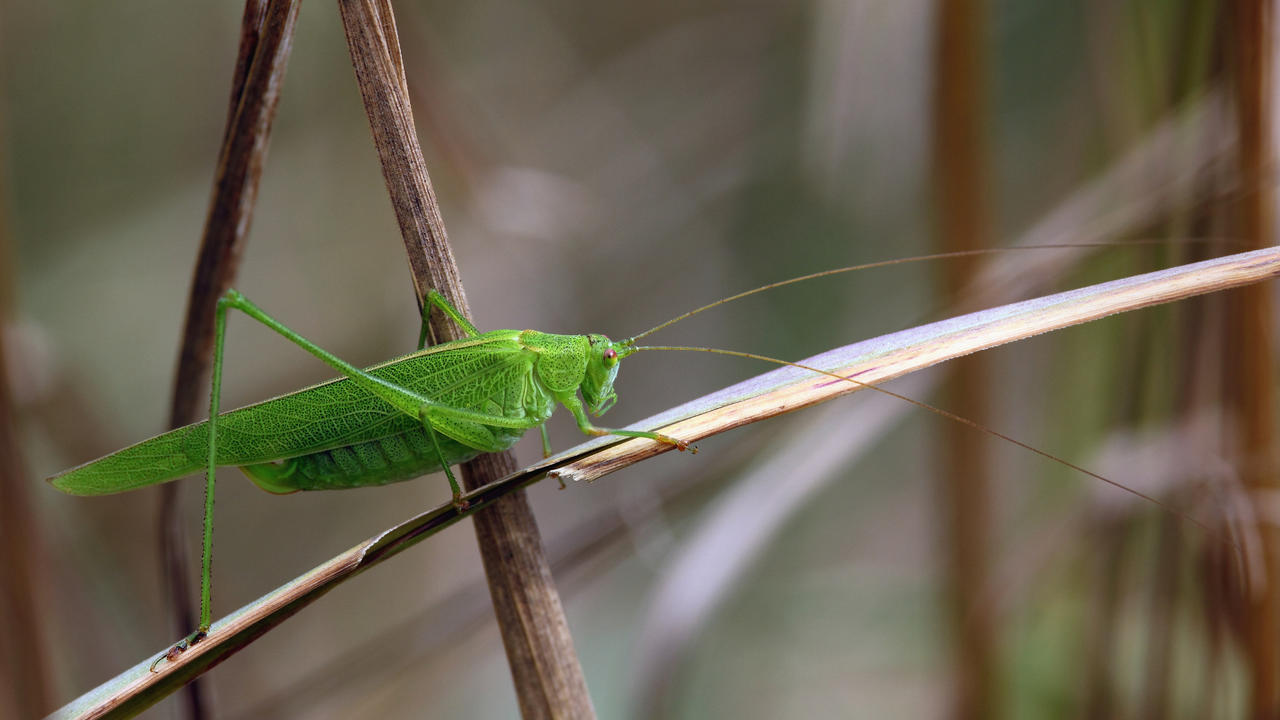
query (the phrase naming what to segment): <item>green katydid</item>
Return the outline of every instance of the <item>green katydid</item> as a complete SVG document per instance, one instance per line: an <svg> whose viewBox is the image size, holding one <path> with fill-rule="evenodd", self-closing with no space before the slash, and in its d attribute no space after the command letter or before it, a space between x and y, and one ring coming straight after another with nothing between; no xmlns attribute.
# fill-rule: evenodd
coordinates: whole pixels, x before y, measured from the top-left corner
<svg viewBox="0 0 1280 720"><path fill-rule="evenodd" d="M352 366L295 333L232 289L217 305L209 420L178 428L48 478L56 488L75 495L117 494L206 470L200 625L176 650L200 639L210 627L213 481L216 466L237 466L262 489L273 493L361 487L402 481L442 469L448 478L455 504L461 504L461 491L449 467L484 453L508 449L533 426L541 430L544 452L551 453L544 425L558 403L567 408L584 434L646 438L682 449L693 449L685 442L659 433L594 427L587 415L603 415L617 400L613 387L620 361L638 350L636 340L710 308L766 290L823 276L898 263L1027 248L1007 248L938 254L828 270L756 288L692 310L629 339L615 342L600 334L559 335L528 330L499 330L481 333L434 290L425 303L418 351L362 370ZM219 411L226 313L236 308L313 354L344 377L224 413ZM433 306L451 318L468 337L424 349L427 314Z"/></svg>
<svg viewBox="0 0 1280 720"><path fill-rule="evenodd" d="M505 451L533 426L542 432L544 452L550 452L544 425L558 402L567 408L584 434L647 438L688 450L687 443L658 433L600 428L591 424L586 414L601 415L617 401L613 386L620 360L635 351L629 343L614 343L602 335L559 335L529 330L500 330L481 333L433 289L428 295L419 351L360 371L276 321L234 289L218 301L215 319L215 343L209 420L179 428L48 478L55 488L76 495L103 495L136 489L206 470L200 625L187 641L199 641L211 625L211 577L213 482L216 466L237 466L264 491L281 494L305 490L352 488L400 481L444 469L456 504L462 505L460 488L449 467L488 452ZM234 307L316 356L345 376L220 415L219 410L226 313ZM434 306L453 320L468 337L424 349L426 315Z"/></svg>

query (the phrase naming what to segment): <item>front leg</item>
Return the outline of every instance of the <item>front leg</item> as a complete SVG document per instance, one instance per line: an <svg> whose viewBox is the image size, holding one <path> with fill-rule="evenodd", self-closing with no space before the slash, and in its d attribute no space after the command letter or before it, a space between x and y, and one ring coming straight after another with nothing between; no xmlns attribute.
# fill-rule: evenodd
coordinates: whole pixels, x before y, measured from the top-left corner
<svg viewBox="0 0 1280 720"><path fill-rule="evenodd" d="M696 454L697 448L686 441L677 439L664 434L653 432L603 428L593 425L590 421L580 399L575 391L556 394L557 400L569 410L573 416L579 429L586 435L597 436L613 435L649 439L673 446L680 451L688 450Z"/></svg>

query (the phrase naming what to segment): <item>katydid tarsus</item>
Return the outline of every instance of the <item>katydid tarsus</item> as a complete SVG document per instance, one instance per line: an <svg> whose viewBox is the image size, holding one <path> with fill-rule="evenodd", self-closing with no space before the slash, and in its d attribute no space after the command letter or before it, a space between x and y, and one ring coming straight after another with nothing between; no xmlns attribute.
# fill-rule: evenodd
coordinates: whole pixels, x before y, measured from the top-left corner
<svg viewBox="0 0 1280 720"><path fill-rule="evenodd" d="M260 487L272 493L351 488L397 482L443 469L457 505L462 506L461 491L449 467L484 453L508 449L528 430L538 426L546 455L551 453L544 425L558 404L565 406L583 434L645 438L683 449L693 449L684 441L657 433L595 427L587 417L603 415L618 399L613 387L620 361L641 349L700 349L638 346L635 341L712 307L787 284L877 266L990 252L1099 244L1074 244L948 253L827 270L749 290L685 313L627 340L613 341L601 334L559 335L529 330L500 330L482 333L433 290L426 300L418 351L362 370L332 355L286 327L234 290L228 291L217 306L210 412L213 419L176 429L48 478L57 489L77 495L111 494L162 483L204 470L206 477L199 628L174 648L179 651L202 638L212 624L211 589L213 482L217 466L237 466ZM227 311L234 308L257 320L329 365L343 377L225 413L219 411ZM460 340L424 349L426 318L432 307L449 316L467 336ZM1119 484L984 427L978 429L1027 448L1104 481ZM785 362L756 355L705 349L775 362ZM923 407L966 423L950 413L907 399ZM1123 488L1158 504L1154 498Z"/></svg>

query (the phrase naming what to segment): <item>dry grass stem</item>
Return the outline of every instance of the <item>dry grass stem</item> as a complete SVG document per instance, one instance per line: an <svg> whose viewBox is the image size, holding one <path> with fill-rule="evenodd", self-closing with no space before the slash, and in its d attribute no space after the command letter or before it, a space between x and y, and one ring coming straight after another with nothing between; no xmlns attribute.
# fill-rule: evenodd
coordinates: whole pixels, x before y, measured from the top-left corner
<svg viewBox="0 0 1280 720"><path fill-rule="evenodd" d="M800 362L805 365L848 378L847 383L797 368L787 368L744 382L638 424L690 442L770 417L790 412L948 360L1031 336L1123 312L1249 284L1275 276L1280 270L1280 249L1268 248L1150 273L958 317L847 346ZM594 480L629 464L672 449L649 440L627 440L551 471L552 476L572 481ZM683 417L674 423L668 418Z"/></svg>

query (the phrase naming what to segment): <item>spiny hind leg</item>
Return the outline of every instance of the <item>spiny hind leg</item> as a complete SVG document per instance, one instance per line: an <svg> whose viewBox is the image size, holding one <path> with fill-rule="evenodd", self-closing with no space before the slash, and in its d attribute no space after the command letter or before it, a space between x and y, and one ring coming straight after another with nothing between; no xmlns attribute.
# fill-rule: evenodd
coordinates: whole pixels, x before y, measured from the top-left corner
<svg viewBox="0 0 1280 720"><path fill-rule="evenodd" d="M211 391L202 552L200 622L196 631L168 651L162 658L172 659L205 637L211 625L211 572L213 508L222 367L225 342L227 310L235 308L291 341L339 372L364 389L385 400L401 412L412 417L422 417L423 407L435 405L424 396L366 373L319 347L270 316L236 290L229 288L218 301L215 312L215 344ZM432 291L428 296L429 303L441 309L465 331L473 335L479 332L438 293ZM436 447L456 498L460 498L460 491L436 442Z"/></svg>
<svg viewBox="0 0 1280 720"><path fill-rule="evenodd" d="M420 420L430 435L456 500L460 502L460 489L434 433L441 432L470 447L487 453L506 449L506 445L495 445L491 436L487 438L477 433L467 433L465 427L455 429L453 420L492 426L524 430L534 426L538 422L524 418L511 418L441 405L426 396L369 374L355 367L316 345L268 315L236 290L229 290L218 302L218 312L224 324L226 309L235 307L302 348L342 374L358 386L384 400L403 414ZM428 294L428 303L438 307L468 333L478 334L477 330L438 293L433 291Z"/></svg>
<svg viewBox="0 0 1280 720"><path fill-rule="evenodd" d="M313 355L363 389L384 400L406 416L420 419L422 407L436 405L430 398L393 383L374 376L344 361L308 340L273 318L235 290L228 290L219 301L218 311L225 316L226 309L235 308L276 332Z"/></svg>
<svg viewBox="0 0 1280 720"><path fill-rule="evenodd" d="M172 662L183 652L206 637L211 625L211 579L213 512L220 405L221 382L225 343L227 306L220 299L215 309L214 328L214 353L211 379L205 492L202 537L201 584L200 601L200 620L196 630L173 646L150 666L150 670L154 673L159 662L166 659Z"/></svg>

